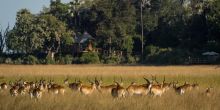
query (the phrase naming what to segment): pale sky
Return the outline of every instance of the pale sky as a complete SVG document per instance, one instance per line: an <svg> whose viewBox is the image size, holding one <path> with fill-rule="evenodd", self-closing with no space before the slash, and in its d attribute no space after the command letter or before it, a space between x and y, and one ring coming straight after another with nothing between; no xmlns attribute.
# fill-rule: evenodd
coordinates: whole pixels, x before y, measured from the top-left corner
<svg viewBox="0 0 220 110"><path fill-rule="evenodd" d="M44 5L45 6L48 7L50 2L50 0L0 0L0 29L5 29L8 25L8 23L11 29L14 26L16 17L16 12L21 9L24 8L28 9L32 12L31 13L35 14L39 13L42 9ZM67 3L72 0L60 0L64 3Z"/></svg>

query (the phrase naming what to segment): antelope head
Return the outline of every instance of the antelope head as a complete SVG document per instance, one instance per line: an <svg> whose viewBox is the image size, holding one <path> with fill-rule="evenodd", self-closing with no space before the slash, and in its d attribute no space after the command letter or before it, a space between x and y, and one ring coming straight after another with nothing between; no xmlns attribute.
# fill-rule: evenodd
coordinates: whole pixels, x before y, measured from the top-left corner
<svg viewBox="0 0 220 110"><path fill-rule="evenodd" d="M68 85L70 83L68 81L70 80L67 78L64 80L64 84Z"/></svg>

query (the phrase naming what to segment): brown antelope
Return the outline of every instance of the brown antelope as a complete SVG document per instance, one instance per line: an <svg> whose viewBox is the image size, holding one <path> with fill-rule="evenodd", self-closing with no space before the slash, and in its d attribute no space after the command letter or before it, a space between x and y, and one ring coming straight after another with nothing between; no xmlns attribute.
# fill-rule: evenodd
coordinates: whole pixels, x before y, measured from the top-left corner
<svg viewBox="0 0 220 110"><path fill-rule="evenodd" d="M30 93L31 98L41 99L43 92L41 89L37 88L33 89Z"/></svg>
<svg viewBox="0 0 220 110"><path fill-rule="evenodd" d="M135 95L147 95L149 92L149 87L150 81L148 79L144 78L147 82L147 84L138 85L135 83L131 83L126 90L127 90L127 91L130 96Z"/></svg>
<svg viewBox="0 0 220 110"><path fill-rule="evenodd" d="M122 81L122 77L121 79L121 83L119 83L115 81L116 85L117 84L116 88L114 88L111 90L111 94L114 98L118 98L125 97L126 93L126 89L121 85L123 85Z"/></svg>
<svg viewBox="0 0 220 110"><path fill-rule="evenodd" d="M0 90L3 89L1 90L6 90L8 87L7 83L1 83L0 86Z"/></svg>
<svg viewBox="0 0 220 110"><path fill-rule="evenodd" d="M81 83L80 87L81 85L80 89L80 92L85 95L89 95L93 93L94 90L96 90L96 84L93 82L89 80L87 81L89 81L91 85L90 86L86 85L82 85Z"/></svg>
<svg viewBox="0 0 220 110"><path fill-rule="evenodd" d="M25 88L24 87L24 86L20 87L19 86L18 93L21 95L25 95L26 91L27 92Z"/></svg>
<svg viewBox="0 0 220 110"><path fill-rule="evenodd" d="M178 82L174 84L173 83L173 87L178 94L182 95L183 94L187 91L189 91L193 89L193 86L185 82L184 85L178 87L176 86L178 83Z"/></svg>
<svg viewBox="0 0 220 110"><path fill-rule="evenodd" d="M11 96L17 96L18 94L19 85L17 81L15 82L11 82L10 80L9 85L11 87L9 91Z"/></svg>
<svg viewBox="0 0 220 110"><path fill-rule="evenodd" d="M150 84L149 89L150 87L150 93L154 95L152 96L161 96L164 92L165 91L162 85L156 85Z"/></svg>
<svg viewBox="0 0 220 110"><path fill-rule="evenodd" d="M75 78L75 82L71 83L68 82L68 79L66 79L65 81L64 79L64 84L68 85L68 87L72 90L76 91L80 91L80 86L81 88L82 83L79 79L77 82Z"/></svg>
<svg viewBox="0 0 220 110"><path fill-rule="evenodd" d="M212 94L212 89L214 88L206 88L205 93L205 95L209 97L212 96L213 92Z"/></svg>
<svg viewBox="0 0 220 110"><path fill-rule="evenodd" d="M102 86L102 78L101 80L97 80L97 78L95 78L95 82L97 90L101 93L111 93L111 91L112 89L117 87L117 85L115 84L104 86Z"/></svg>
<svg viewBox="0 0 220 110"><path fill-rule="evenodd" d="M56 84L49 84L48 87L48 92L54 94L60 94L64 95L65 91L65 88L63 86Z"/></svg>
<svg viewBox="0 0 220 110"><path fill-rule="evenodd" d="M172 85L171 81L170 83L165 83L165 77L164 75L164 79L162 83L162 87L164 88L164 92L168 91L172 86Z"/></svg>
<svg viewBox="0 0 220 110"><path fill-rule="evenodd" d="M199 84L197 83L193 83L195 84L192 84L193 89L197 89L198 90L199 88Z"/></svg>
<svg viewBox="0 0 220 110"><path fill-rule="evenodd" d="M23 82L23 84L20 84L20 86L18 90L18 93L22 95L26 95L24 94L29 93L31 87L29 83L30 82L25 82L27 81Z"/></svg>
<svg viewBox="0 0 220 110"><path fill-rule="evenodd" d="M18 93L19 86L16 85L14 86L10 89L10 92L11 96L16 96L20 93Z"/></svg>
<svg viewBox="0 0 220 110"><path fill-rule="evenodd" d="M165 91L165 87L163 83L161 85L156 79L156 77L152 78L152 80L153 80L149 86L150 92L153 96L161 96ZM153 82L154 81L158 84L153 84Z"/></svg>

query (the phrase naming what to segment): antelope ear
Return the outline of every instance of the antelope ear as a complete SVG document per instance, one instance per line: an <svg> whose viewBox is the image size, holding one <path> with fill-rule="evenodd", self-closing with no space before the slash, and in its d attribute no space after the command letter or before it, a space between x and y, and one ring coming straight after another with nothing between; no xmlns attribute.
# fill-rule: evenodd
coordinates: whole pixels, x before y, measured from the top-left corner
<svg viewBox="0 0 220 110"><path fill-rule="evenodd" d="M135 85L136 83L135 82L131 82L131 85Z"/></svg>
<svg viewBox="0 0 220 110"><path fill-rule="evenodd" d="M120 85L123 86L123 82L121 82Z"/></svg>

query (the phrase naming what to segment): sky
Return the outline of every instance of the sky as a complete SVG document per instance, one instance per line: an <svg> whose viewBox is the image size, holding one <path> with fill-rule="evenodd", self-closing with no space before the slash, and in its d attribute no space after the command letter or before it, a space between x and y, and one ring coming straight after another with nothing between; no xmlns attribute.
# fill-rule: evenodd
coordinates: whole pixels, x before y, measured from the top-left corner
<svg viewBox="0 0 220 110"><path fill-rule="evenodd" d="M14 25L16 20L16 15L17 11L23 8L29 9L32 12L30 13L36 14L40 12L44 6L48 7L50 2L50 0L0 0L0 29L5 29L8 25L9 23L10 28L13 28ZM66 3L72 0L61 0L61 2Z"/></svg>

